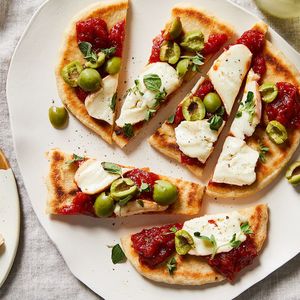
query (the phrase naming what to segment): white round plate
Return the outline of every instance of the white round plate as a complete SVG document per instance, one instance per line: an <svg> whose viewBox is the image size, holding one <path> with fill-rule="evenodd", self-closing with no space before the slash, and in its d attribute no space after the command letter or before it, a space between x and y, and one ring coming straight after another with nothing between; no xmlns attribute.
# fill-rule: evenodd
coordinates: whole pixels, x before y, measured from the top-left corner
<svg viewBox="0 0 300 300"><path fill-rule="evenodd" d="M19 241L20 223L20 212L18 192L13 173L11 169L3 170L1 168L0 173L0 232L3 237L5 242L0 248L0 288L5 281L12 267L17 250Z"/></svg>
<svg viewBox="0 0 300 300"><path fill-rule="evenodd" d="M50 0L41 7L32 20L19 44L13 57L8 77L7 92L16 151L20 168L35 211L40 221L58 248L73 274L93 290L106 299L131 299L195 299L195 295L211 299L218 298L221 294L223 299L234 297L269 274L297 254L300 248L300 228L293 220L298 219L300 208L299 193L281 177L261 193L247 199L231 201L205 199L203 213L223 212L264 202L269 204L271 221L269 231L269 237L264 250L253 266L244 271L235 284L224 283L198 287L177 287L154 283L140 276L129 263L113 265L110 258L111 250L108 246L119 242L119 237L129 232L135 232L146 226L175 221L179 217L151 216L137 216L124 219L108 220L95 219L83 216L49 217L45 212L47 192L44 181L49 166L44 154L49 148L58 147L65 151L91 155L106 160L140 167L147 166L159 173L197 181L191 174L179 165L165 158L148 145L146 139L173 110L179 100L192 87L193 81L159 113L143 133L124 150L108 145L82 125L71 115L68 127L64 130L54 130L48 120L48 109L53 100L60 105L55 83L54 70L56 65L64 31L73 15L94 1L90 0ZM133 83L133 78L142 68L150 53L152 39L160 32L170 15L171 7L181 1L175 0L131 0L128 18L128 37L124 60L128 64L121 80L128 85ZM239 34L248 29L259 19L234 5L222 0L188 0L194 5L205 9L232 24ZM271 29L269 37L300 69L300 56L277 34ZM126 90L125 83L121 88L120 95Z"/></svg>

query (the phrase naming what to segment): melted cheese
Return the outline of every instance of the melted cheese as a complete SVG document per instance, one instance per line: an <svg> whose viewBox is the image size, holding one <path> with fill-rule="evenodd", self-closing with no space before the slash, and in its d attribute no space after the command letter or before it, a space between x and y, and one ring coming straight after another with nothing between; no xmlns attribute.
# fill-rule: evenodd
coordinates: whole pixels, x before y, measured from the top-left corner
<svg viewBox="0 0 300 300"><path fill-rule="evenodd" d="M252 136L255 130L256 126L260 123L262 106L261 103L261 96L259 90L259 85L257 81L259 80L260 76L254 73L255 72L251 69L248 74L242 100L239 109L241 112L241 116L235 118L231 126L230 132L234 136L243 139L247 136ZM253 105L254 105L252 113L247 110L241 110L245 105L249 91L253 93Z"/></svg>
<svg viewBox="0 0 300 300"><path fill-rule="evenodd" d="M118 75L108 75L103 79L102 84L102 88L98 92L91 94L86 98L85 102L85 106L89 115L94 118L105 121L109 124L113 126L114 116L114 112L110 107L112 99L116 93L118 82Z"/></svg>
<svg viewBox="0 0 300 300"><path fill-rule="evenodd" d="M92 195L103 191L111 185L113 181L114 181L120 177L120 175L110 173L104 170L102 166L100 161L93 159L89 159L81 164L77 171L76 171L74 179L77 185L84 193ZM129 169L125 168L121 168L123 173L127 172Z"/></svg>
<svg viewBox="0 0 300 300"><path fill-rule="evenodd" d="M212 180L213 182L231 184L240 186L252 184L256 179L255 169L257 161L259 157L259 153L255 150L248 146L243 140L230 136L226 138L221 155L220 156L217 163Z"/></svg>
<svg viewBox="0 0 300 300"><path fill-rule="evenodd" d="M217 131L210 129L210 125L206 119L205 120L193 121L182 121L175 129L175 133L176 141L181 151L186 155L192 158L197 158L200 162L204 163L212 152L214 143L217 139L222 127Z"/></svg>
<svg viewBox="0 0 300 300"><path fill-rule="evenodd" d="M223 102L227 113L229 115L244 78L248 72L251 62L252 54L248 48L244 45L238 44L239 45L234 45L220 55L218 59L216 59L213 65L209 71L208 75L216 91L217 91Z"/></svg>
<svg viewBox="0 0 300 300"><path fill-rule="evenodd" d="M238 240L242 242L246 240L246 236L240 228L241 224L247 221L247 219L236 211L234 211L226 214L207 215L184 222L183 229L187 231L193 238L195 246L196 247L187 252L191 255L204 256L213 254L213 248L211 243L200 238L195 237L194 234L195 232L199 232L201 236L205 236L209 238L213 235L215 239L217 249L216 253L228 252L234 248L229 244L235 234L235 240Z"/></svg>
<svg viewBox="0 0 300 300"><path fill-rule="evenodd" d="M167 95L168 96L178 88L181 84L182 80L178 76L175 69L167 63L163 62L156 62L158 63L149 64L146 68L144 72L139 75L138 79L138 90L136 87L132 87L129 91L124 101L119 118L116 121L117 126L123 127L126 123L131 124L135 124L146 119L149 109L153 109L156 105L156 101L155 96L157 93L153 91L148 90L144 84L143 79L145 75L150 74L155 74L159 76L162 83L160 89L161 92L165 90Z"/></svg>

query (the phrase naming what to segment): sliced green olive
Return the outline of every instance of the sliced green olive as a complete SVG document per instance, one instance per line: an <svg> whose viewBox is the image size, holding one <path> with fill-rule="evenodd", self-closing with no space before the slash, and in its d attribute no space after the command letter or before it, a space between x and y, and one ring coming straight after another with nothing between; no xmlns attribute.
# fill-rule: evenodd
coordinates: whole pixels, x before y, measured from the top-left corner
<svg viewBox="0 0 300 300"><path fill-rule="evenodd" d="M285 127L280 122L273 120L274 121L270 121L267 126L266 131L272 141L277 144L281 144L285 142L288 138L288 135Z"/></svg>
<svg viewBox="0 0 300 300"><path fill-rule="evenodd" d="M186 58L187 59L181 59L178 63L176 67L176 70L179 77L183 77L187 72L189 67L190 60Z"/></svg>
<svg viewBox="0 0 300 300"><path fill-rule="evenodd" d="M169 205L173 203L177 200L178 196L178 192L177 187L168 181L162 180L157 180L155 184L154 183L153 194L153 198L155 202L156 202L160 205Z"/></svg>
<svg viewBox="0 0 300 300"><path fill-rule="evenodd" d="M176 17L170 24L165 32L169 35L170 39L174 40L178 38L182 32L182 25L181 21L179 17Z"/></svg>
<svg viewBox="0 0 300 300"><path fill-rule="evenodd" d="M126 197L131 196L133 197L138 192L138 188L133 181L129 178L122 178L115 180L112 184L110 190L111 196L117 201L118 201L125 198Z"/></svg>
<svg viewBox="0 0 300 300"><path fill-rule="evenodd" d="M49 109L48 113L50 122L51 122L52 126L59 129L59 128L63 128L66 124L68 119L68 113L65 107L61 107L51 106Z"/></svg>
<svg viewBox="0 0 300 300"><path fill-rule="evenodd" d="M262 95L262 100L267 103L270 103L275 100L278 94L278 89L276 85L272 83L263 83L259 88L259 90Z"/></svg>
<svg viewBox="0 0 300 300"><path fill-rule="evenodd" d="M202 32L200 31L192 31L185 34L183 39L181 43L180 44L183 48L189 51L193 51L197 52L201 51L204 47L204 36Z"/></svg>
<svg viewBox="0 0 300 300"><path fill-rule="evenodd" d="M105 70L108 74L113 75L119 73L121 66L121 58L119 57L111 57L106 63Z"/></svg>
<svg viewBox="0 0 300 300"><path fill-rule="evenodd" d="M66 83L70 85L71 87L75 87L78 85L77 82L79 76L83 69L83 68L80 62L76 61L74 61L64 66L64 67L61 71L61 75Z"/></svg>
<svg viewBox="0 0 300 300"><path fill-rule="evenodd" d="M288 182L294 185L299 185L300 183L300 161L297 161L291 165L287 170L286 175L287 180L288 178Z"/></svg>
<svg viewBox="0 0 300 300"><path fill-rule="evenodd" d="M213 113L215 112L221 107L222 103L220 98L218 94L213 92L210 92L204 97L203 102L205 106L207 112Z"/></svg>
<svg viewBox="0 0 300 300"><path fill-rule="evenodd" d="M181 51L179 46L177 43L169 41L164 41L161 47L160 52L160 60L163 61L167 62L170 64L176 64L178 61L180 57Z"/></svg>
<svg viewBox="0 0 300 300"><path fill-rule="evenodd" d="M184 118L188 121L195 121L204 119L204 118L206 114L206 110L204 104L200 98L195 96L188 96L184 101L182 104L182 110Z"/></svg>
<svg viewBox="0 0 300 300"><path fill-rule="evenodd" d="M114 202L113 198L109 195L108 195L104 192L102 192L96 199L94 205L95 214L99 217L108 217L112 215L113 214L115 205Z"/></svg>
<svg viewBox="0 0 300 300"><path fill-rule="evenodd" d="M101 77L98 71L94 69L90 68L85 68L80 74L78 80L78 84L84 91L89 92L93 92L97 91L100 87L101 83Z"/></svg>
<svg viewBox="0 0 300 300"><path fill-rule="evenodd" d="M104 64L106 56L103 52L99 52L98 55L97 61L94 63L93 63L89 61L85 63L85 66L89 68L93 68L96 69L100 67Z"/></svg>
<svg viewBox="0 0 300 300"><path fill-rule="evenodd" d="M191 249L195 247L193 238L192 237L187 231L183 230L180 230L175 233L175 244L176 252L180 255L184 255L188 253Z"/></svg>

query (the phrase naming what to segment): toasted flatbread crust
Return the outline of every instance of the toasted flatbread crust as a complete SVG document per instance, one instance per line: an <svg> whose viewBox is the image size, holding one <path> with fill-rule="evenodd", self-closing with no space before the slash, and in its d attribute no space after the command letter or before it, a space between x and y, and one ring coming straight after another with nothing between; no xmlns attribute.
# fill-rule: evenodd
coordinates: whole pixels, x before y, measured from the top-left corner
<svg viewBox="0 0 300 300"><path fill-rule="evenodd" d="M165 121L160 128L149 138L148 143L163 154L177 161L177 162L181 162L181 152L176 142L174 126ZM206 163L201 165L199 161L199 164L191 164L189 165L185 164L185 167L191 171L195 176L200 177L202 176ZM266 33L269 27L263 22L257 22L251 29L256 29L262 32Z"/></svg>
<svg viewBox="0 0 300 300"><path fill-rule="evenodd" d="M99 17L107 22L108 29L112 28L117 23L125 19L128 6L128 0L113 0L94 4L88 7L78 15L75 16L65 33L63 46L59 55L59 62L55 72L58 91L60 97L66 107L79 121L99 135L107 142L111 144L112 142L112 137L113 127L104 121L98 120L90 117L83 102L76 96L75 89L71 87L65 82L60 74L63 67L72 61L76 60L84 63L85 61L82 54L78 48L76 36L76 23L79 21L85 20L90 18Z"/></svg>
<svg viewBox="0 0 300 300"><path fill-rule="evenodd" d="M121 239L123 249L128 259L140 274L152 280L169 284L188 285L201 285L209 283L213 283L225 280L225 277L218 273L208 265L208 263L202 258L190 255L182 256L176 254L175 258L177 262L177 268L173 275L169 275L168 271L165 265L160 266L154 269L149 268L140 264L138 255L133 249L130 235ZM253 236L258 252L261 250L267 235L268 211L267 205L261 204L254 207L244 209L239 211L240 213L248 218L250 226L254 233Z"/></svg>
<svg viewBox="0 0 300 300"><path fill-rule="evenodd" d="M66 162L72 160L72 155L64 153L58 149L53 149L48 152L47 155L50 165L46 183L47 183L48 192L47 213L52 214L59 214L59 210L69 204L71 204L76 194L79 190L74 180L74 176L77 169L76 164L67 164ZM195 215L200 213L204 191L205 187L199 184L194 183L161 175L159 175L161 179L169 181L177 186L179 194L178 200L166 210L158 213L163 214L172 214ZM145 170L149 170L146 167Z"/></svg>
<svg viewBox="0 0 300 300"><path fill-rule="evenodd" d="M258 126L255 131L253 136L246 140L247 144L256 150L259 149L259 145L260 141L264 146L269 147L269 151L266 155L266 162L264 163L259 161L256 168L257 179L252 185L239 187L234 185L219 184L209 183L206 191L209 196L225 198L234 197L245 197L258 192L271 183L279 174L291 158L298 146L300 141L300 130L288 130L288 141L282 145L276 145L270 140L265 130L265 126ZM287 59L284 55L269 42L267 42L264 52L267 66L267 70L265 75L263 78L263 82L278 82L283 81L291 83L297 87L300 93L300 73ZM261 119L266 121L267 117L265 112Z"/></svg>
<svg viewBox="0 0 300 300"><path fill-rule="evenodd" d="M171 14L172 14L171 20L166 24L165 29L174 17L180 17L183 29L186 32L200 29L203 33L206 41L210 34L221 33L227 34L229 39L235 34L234 31L230 25L218 19L207 12L194 7L190 4L186 3L180 3L173 7ZM117 135L114 131L113 135L113 139L116 144L122 148L129 142L130 138L128 138L122 134ZM133 126L135 135L144 127L144 123L140 123ZM164 100L164 104L168 102L168 101L172 95L169 95L168 99ZM189 74L189 80L195 74ZM206 59L206 63L208 62L210 57L208 56Z"/></svg>

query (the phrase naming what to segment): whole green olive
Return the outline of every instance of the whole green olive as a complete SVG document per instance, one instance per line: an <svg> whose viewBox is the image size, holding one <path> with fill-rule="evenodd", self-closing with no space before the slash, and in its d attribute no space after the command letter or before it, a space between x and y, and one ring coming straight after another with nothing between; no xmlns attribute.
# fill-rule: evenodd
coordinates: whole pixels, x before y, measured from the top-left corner
<svg viewBox="0 0 300 300"><path fill-rule="evenodd" d="M113 57L106 62L105 70L108 74L112 75L116 74L120 71L121 65L121 58L119 57Z"/></svg>
<svg viewBox="0 0 300 300"><path fill-rule="evenodd" d="M173 203L177 200L178 196L178 192L177 187L168 181L162 180L157 180L155 184L154 183L153 196L154 201L158 203L160 205L169 205Z"/></svg>
<svg viewBox="0 0 300 300"><path fill-rule="evenodd" d="M68 118L68 113L65 107L61 107L51 106L49 109L48 113L49 119L53 127L58 128L58 129L62 128L66 125Z"/></svg>
<svg viewBox="0 0 300 300"><path fill-rule="evenodd" d="M114 202L113 198L109 195L108 195L104 192L102 192L96 199L94 205L95 214L99 217L108 217L112 215L114 210L115 205Z"/></svg>
<svg viewBox="0 0 300 300"><path fill-rule="evenodd" d="M181 51L179 46L177 43L168 41L164 41L162 45L161 44L160 55L160 60L168 62L170 64L176 64L178 61L180 57Z"/></svg>
<svg viewBox="0 0 300 300"><path fill-rule="evenodd" d="M187 72L189 67L190 61L189 59L185 58L186 59L182 59L177 63L176 70L179 77L183 77Z"/></svg>
<svg viewBox="0 0 300 300"><path fill-rule="evenodd" d="M198 31L194 31L188 32L185 34L183 39L180 45L185 49L189 51L199 52L200 51L204 48L204 36L202 32L197 30Z"/></svg>
<svg viewBox="0 0 300 300"><path fill-rule="evenodd" d="M94 69L90 68L85 68L80 74L78 80L78 84L84 91L89 92L93 92L97 91L100 87L101 83L101 77L98 71Z"/></svg>
<svg viewBox="0 0 300 300"><path fill-rule="evenodd" d="M218 94L213 92L210 92L204 97L203 102L205 106L207 112L213 113L215 112L221 107L222 103L220 98Z"/></svg>

